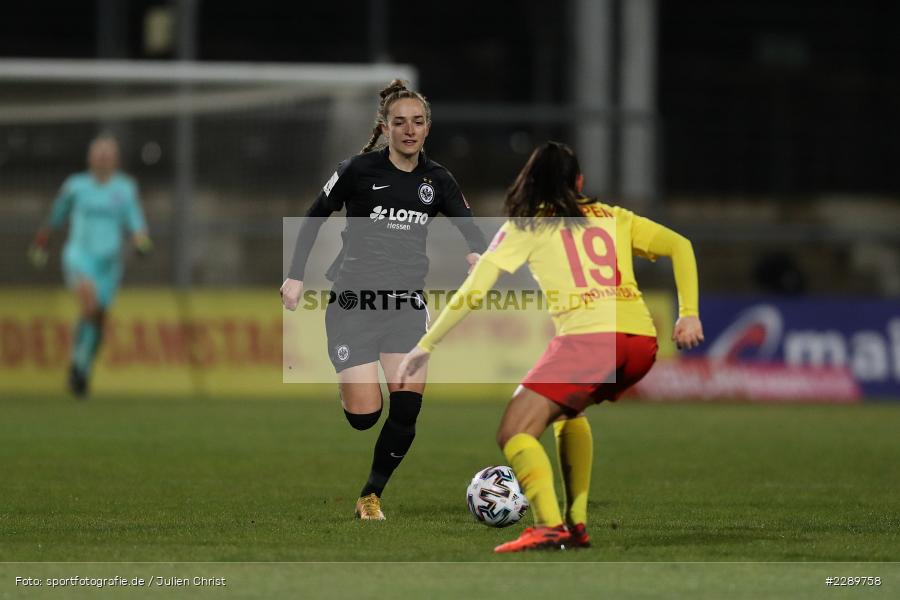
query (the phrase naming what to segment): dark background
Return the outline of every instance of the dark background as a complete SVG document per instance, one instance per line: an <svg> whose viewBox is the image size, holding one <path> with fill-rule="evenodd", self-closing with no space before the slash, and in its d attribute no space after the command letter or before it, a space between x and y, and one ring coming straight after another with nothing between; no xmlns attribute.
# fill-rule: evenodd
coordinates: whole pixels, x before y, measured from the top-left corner
<svg viewBox="0 0 900 600"><path fill-rule="evenodd" d="M661 119L662 183L666 193L734 193L798 195L845 191L894 194L900 190L900 177L895 165L900 137L898 58L900 54L900 4L893 2L734 0L666 0L658 3L658 108ZM566 103L570 98L572 72L565 68L570 51L568 3L530 2L382 2L387 14L379 28L388 60L417 66L420 86L436 105L454 102ZM371 2L293 2L217 0L199 4L196 58L209 61L366 62L373 58ZM53 2L39 0L5 4L0 11L0 55L7 57L79 57L168 58L174 53L149 56L142 49L142 23L148 8L165 4L154 0ZM98 39L101 9L121 25L118 37Z"/></svg>

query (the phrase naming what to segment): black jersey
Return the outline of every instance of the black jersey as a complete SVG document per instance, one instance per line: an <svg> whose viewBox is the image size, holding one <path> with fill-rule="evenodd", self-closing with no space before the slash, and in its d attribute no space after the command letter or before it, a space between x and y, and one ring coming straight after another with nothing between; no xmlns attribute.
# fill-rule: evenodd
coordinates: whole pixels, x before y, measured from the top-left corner
<svg viewBox="0 0 900 600"><path fill-rule="evenodd" d="M429 221L440 213L452 218L455 225L459 228L472 252L484 252L486 245L483 233L474 223L472 213L455 180L447 169L420 153L417 167L411 172L402 171L392 164L385 149L355 156L341 163L325 185L307 214L299 234L289 277L300 280L304 277L306 261L321 224L333 212L346 208L348 218L346 227L342 234L344 247L327 275L337 287L367 289L412 290L422 289L430 264L425 250Z"/></svg>

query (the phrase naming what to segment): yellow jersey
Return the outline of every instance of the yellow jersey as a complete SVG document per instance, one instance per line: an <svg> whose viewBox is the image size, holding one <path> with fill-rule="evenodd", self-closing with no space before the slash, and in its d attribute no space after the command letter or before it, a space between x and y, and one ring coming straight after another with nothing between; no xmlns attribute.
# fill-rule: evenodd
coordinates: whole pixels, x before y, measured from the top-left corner
<svg viewBox="0 0 900 600"><path fill-rule="evenodd" d="M526 263L544 295L558 335L603 332L615 332L655 336L656 330L635 278L632 259L634 255L654 260L660 255L673 256L679 295L679 312L680 316L697 315L698 296L696 266L689 241L663 226L623 208L587 200L582 203L582 212L588 221L570 229L561 222L532 231L523 229L508 220L498 232L482 258L505 272L514 272Z"/></svg>

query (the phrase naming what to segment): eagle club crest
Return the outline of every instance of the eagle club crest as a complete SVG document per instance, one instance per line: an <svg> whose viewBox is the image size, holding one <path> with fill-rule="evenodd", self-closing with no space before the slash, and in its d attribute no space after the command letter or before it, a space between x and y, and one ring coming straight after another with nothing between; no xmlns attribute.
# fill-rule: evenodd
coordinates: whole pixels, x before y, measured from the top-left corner
<svg viewBox="0 0 900 600"><path fill-rule="evenodd" d="M418 191L418 195L422 203L426 205L430 205L434 200L435 193L434 189L430 183L426 182L419 185Z"/></svg>

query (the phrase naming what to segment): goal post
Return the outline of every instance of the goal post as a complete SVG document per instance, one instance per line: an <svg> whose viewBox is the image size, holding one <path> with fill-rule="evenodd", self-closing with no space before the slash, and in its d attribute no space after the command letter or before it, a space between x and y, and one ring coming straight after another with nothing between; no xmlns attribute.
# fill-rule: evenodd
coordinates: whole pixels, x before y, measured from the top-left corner
<svg viewBox="0 0 900 600"><path fill-rule="evenodd" d="M392 78L405 79L415 86L417 77L416 69L408 65L383 63L361 64L302 63L298 64L177 61L70 59L0 59L0 81L53 81L127 83L261 84L265 83L306 85L311 87L356 89L362 85L382 86Z"/></svg>
<svg viewBox="0 0 900 600"><path fill-rule="evenodd" d="M260 239L270 237L275 256L280 245L281 217L295 215L339 160L360 150L370 135L380 90L396 77L417 85L417 72L412 66L397 64L296 64L58 59L0 59L0 141L0 194L8 200L0 209L4 233L25 232L44 217L57 188L68 173L83 169L87 142L100 131L114 132L122 142L123 168L137 179L153 230L167 246L144 272L147 281L188 285L195 282L229 284L258 283L253 277L269 278L252 267ZM0 258L4 270L8 261L19 261L20 256ZM273 265L272 274L278 274L281 265Z"/></svg>

